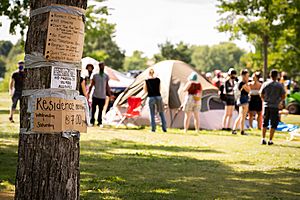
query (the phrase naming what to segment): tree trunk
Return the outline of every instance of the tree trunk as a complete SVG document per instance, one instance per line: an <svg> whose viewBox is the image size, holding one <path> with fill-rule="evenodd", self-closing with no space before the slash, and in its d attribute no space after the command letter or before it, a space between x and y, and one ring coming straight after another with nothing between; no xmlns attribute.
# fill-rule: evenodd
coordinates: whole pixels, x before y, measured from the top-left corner
<svg viewBox="0 0 300 200"><path fill-rule="evenodd" d="M263 51L264 57L263 55L264 63L263 73L264 77L264 80L265 82L268 77L268 49L269 39L267 35L264 35L263 38Z"/></svg>
<svg viewBox="0 0 300 200"><path fill-rule="evenodd" d="M62 136L62 134L45 133L25 134L20 130L19 138L18 161L16 180L16 188L15 199L29 200L42 199L44 200L49 199L57 200L64 199L68 199L72 200L79 199L79 177L80 173L79 168L79 137L72 137L68 139ZM47 37L48 23L49 13L43 13L31 17L27 37L25 49L25 54L31 54L34 52L44 54ZM46 66L39 68L25 68L25 74L24 90L29 90L36 89L40 90L50 88L51 76L51 66ZM53 4L59 4L77 7L86 9L87 4L87 0L31 0L30 5L30 9L32 10ZM20 118L20 128L27 129L30 123L30 115L27 111L28 96L24 96L21 101ZM77 78L81 72L77 69ZM79 84L76 85L78 90Z"/></svg>

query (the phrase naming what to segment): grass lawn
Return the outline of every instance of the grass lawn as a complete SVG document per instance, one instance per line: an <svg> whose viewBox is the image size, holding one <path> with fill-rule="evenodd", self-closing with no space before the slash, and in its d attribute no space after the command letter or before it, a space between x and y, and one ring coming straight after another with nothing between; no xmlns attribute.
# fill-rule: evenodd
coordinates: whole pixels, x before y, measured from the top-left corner
<svg viewBox="0 0 300 200"><path fill-rule="evenodd" d="M109 127L101 128L93 127L88 129L88 134L81 134L81 153L80 158L81 180L81 199L224 199L300 199L300 141L287 141L288 133L276 133L275 146L260 146L260 131L250 131L250 136L233 135L224 131L202 131L198 134L191 130L185 135L182 130L174 129L169 129L167 133L150 133L149 128L143 129L116 129ZM8 123L8 109L10 102L7 95L0 92L0 199L13 199L16 166L17 160L18 132L18 119L15 124ZM284 121L300 125L300 116L283 116Z"/></svg>

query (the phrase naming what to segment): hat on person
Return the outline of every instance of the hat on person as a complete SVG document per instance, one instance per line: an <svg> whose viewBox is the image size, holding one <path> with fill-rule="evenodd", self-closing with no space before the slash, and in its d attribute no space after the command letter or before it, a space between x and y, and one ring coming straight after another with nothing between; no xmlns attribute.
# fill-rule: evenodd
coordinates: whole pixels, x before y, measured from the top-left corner
<svg viewBox="0 0 300 200"><path fill-rule="evenodd" d="M189 75L189 78L188 79L192 81L197 81L198 79L197 73L193 72Z"/></svg>
<svg viewBox="0 0 300 200"><path fill-rule="evenodd" d="M237 73L235 69L234 68L230 68L228 71L229 76L230 75L234 75L235 74L236 76Z"/></svg>
<svg viewBox="0 0 300 200"><path fill-rule="evenodd" d="M208 78L211 78L212 77L212 73L210 72L208 72L204 75Z"/></svg>
<svg viewBox="0 0 300 200"><path fill-rule="evenodd" d="M89 63L89 64L86 65L86 69L88 69L89 66L91 66L93 71L94 67L94 65Z"/></svg>
<svg viewBox="0 0 300 200"><path fill-rule="evenodd" d="M19 60L18 63L19 64L24 64L24 61L23 60Z"/></svg>

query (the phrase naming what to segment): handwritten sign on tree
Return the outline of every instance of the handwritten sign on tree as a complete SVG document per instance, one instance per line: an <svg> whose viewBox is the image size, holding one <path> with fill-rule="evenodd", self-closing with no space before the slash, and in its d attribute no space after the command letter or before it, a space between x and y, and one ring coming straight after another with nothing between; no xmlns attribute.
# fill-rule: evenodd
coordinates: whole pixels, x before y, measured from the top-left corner
<svg viewBox="0 0 300 200"><path fill-rule="evenodd" d="M49 14L48 29L46 45L45 50L45 58L51 60L61 61L68 62L80 62L82 57L84 37L84 24L82 16L77 16L65 13L54 12L50 12Z"/></svg>
<svg viewBox="0 0 300 200"><path fill-rule="evenodd" d="M34 115L34 126L32 130L38 132L44 132L49 133L53 132L74 131L86 132L87 130L86 123L85 110L83 102L79 100L68 100L60 98L54 97L41 97L36 99Z"/></svg>

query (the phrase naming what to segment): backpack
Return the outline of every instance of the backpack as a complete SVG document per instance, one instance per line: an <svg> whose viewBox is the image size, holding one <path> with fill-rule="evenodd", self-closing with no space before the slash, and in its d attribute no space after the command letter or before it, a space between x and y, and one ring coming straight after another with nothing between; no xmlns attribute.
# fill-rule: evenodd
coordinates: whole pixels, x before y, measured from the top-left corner
<svg viewBox="0 0 300 200"><path fill-rule="evenodd" d="M238 83L235 83L233 90L235 99L237 102L238 98L239 100L241 95L241 90L239 88L240 82L236 82Z"/></svg>

